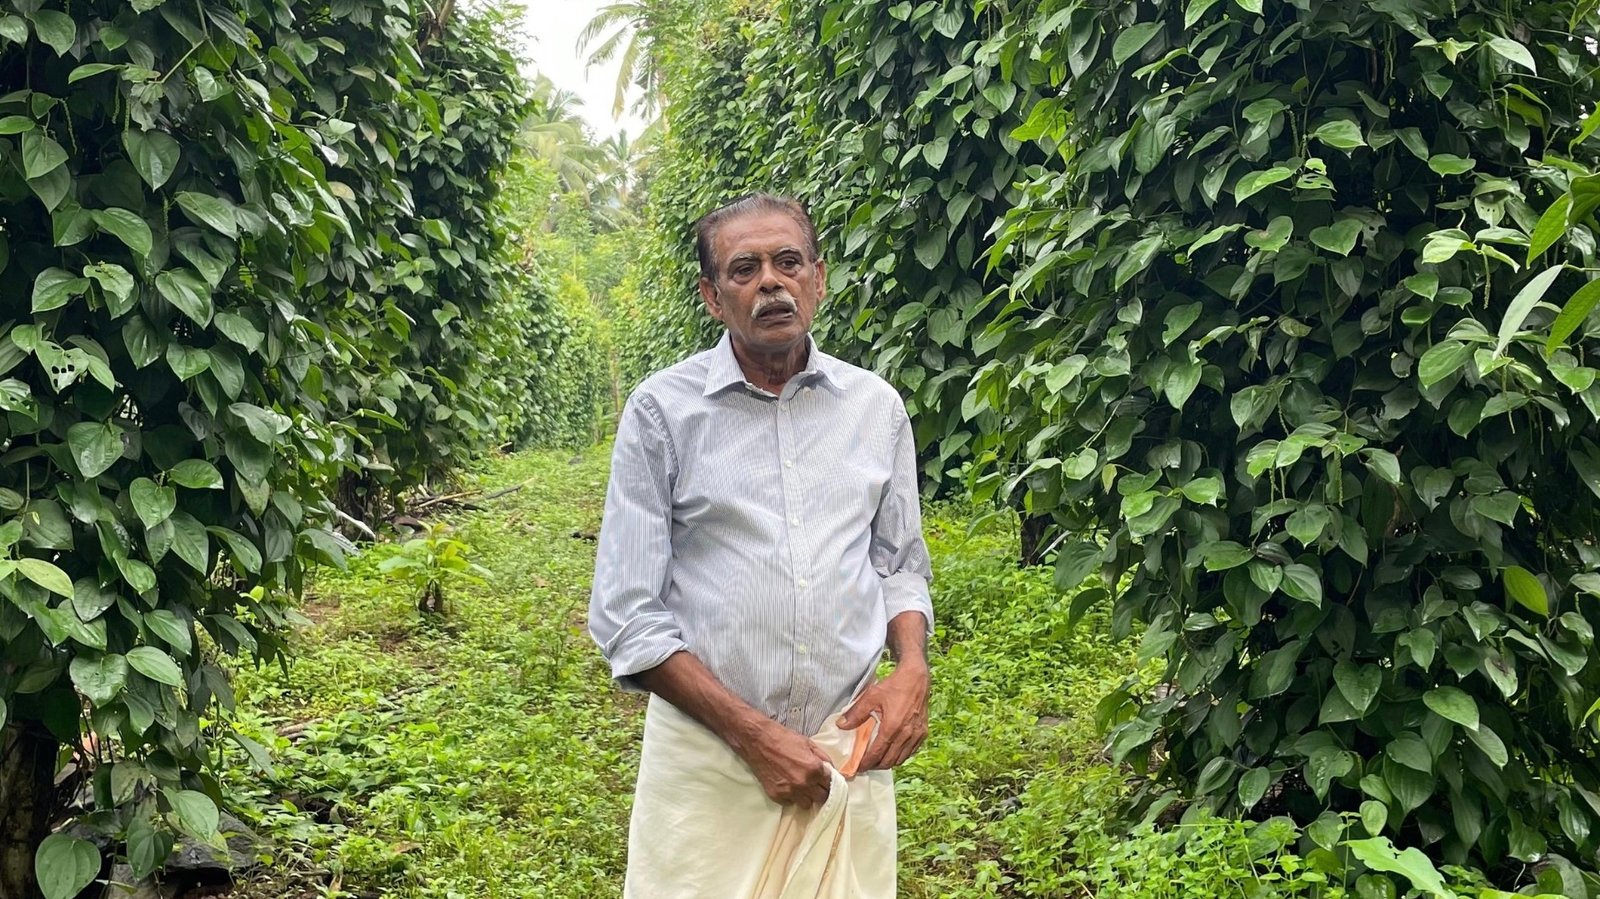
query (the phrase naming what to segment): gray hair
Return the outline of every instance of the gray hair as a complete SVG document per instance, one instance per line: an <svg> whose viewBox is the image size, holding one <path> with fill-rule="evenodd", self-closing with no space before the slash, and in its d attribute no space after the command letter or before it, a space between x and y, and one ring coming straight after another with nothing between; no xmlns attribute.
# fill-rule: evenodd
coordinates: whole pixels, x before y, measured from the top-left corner
<svg viewBox="0 0 1600 899"><path fill-rule="evenodd" d="M799 225L806 239L811 262L820 257L815 226L806 206L799 200L763 192L757 192L738 197L704 215L695 225L696 245L701 277L715 281L717 272L712 243L718 230L729 220L760 213L781 213L787 215Z"/></svg>

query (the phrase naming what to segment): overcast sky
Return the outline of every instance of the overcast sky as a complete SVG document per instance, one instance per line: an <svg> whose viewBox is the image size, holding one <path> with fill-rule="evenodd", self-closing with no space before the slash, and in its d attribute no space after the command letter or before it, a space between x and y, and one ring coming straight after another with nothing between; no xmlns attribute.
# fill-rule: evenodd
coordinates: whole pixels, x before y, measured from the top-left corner
<svg viewBox="0 0 1600 899"><path fill-rule="evenodd" d="M579 33L600 8L612 0L525 0L525 12L522 27L522 54L533 61L536 70L550 78L558 87L577 93L583 102L582 113L597 137L605 137L624 129L635 138L643 129L644 123L625 109L621 121L612 118L617 70L615 60L605 65L588 68L575 46Z"/></svg>

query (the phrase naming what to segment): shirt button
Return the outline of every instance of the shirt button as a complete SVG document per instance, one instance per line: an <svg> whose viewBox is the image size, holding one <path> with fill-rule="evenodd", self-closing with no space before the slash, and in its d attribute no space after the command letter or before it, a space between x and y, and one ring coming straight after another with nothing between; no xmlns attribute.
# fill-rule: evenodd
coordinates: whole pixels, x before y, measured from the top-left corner
<svg viewBox="0 0 1600 899"><path fill-rule="evenodd" d="M792 526L800 526L800 519L797 517L792 517L790 521Z"/></svg>
<svg viewBox="0 0 1600 899"><path fill-rule="evenodd" d="M790 707L789 712L790 716L799 716L801 712L800 707Z"/></svg>
<svg viewBox="0 0 1600 899"><path fill-rule="evenodd" d="M794 464L793 460L785 460L785 468L793 468Z"/></svg>
<svg viewBox="0 0 1600 899"><path fill-rule="evenodd" d="M807 587L807 582L804 578L796 580L796 587L803 589Z"/></svg>
<svg viewBox="0 0 1600 899"><path fill-rule="evenodd" d="M799 644L796 648L798 653L803 655L808 652L808 647L804 644Z"/></svg>

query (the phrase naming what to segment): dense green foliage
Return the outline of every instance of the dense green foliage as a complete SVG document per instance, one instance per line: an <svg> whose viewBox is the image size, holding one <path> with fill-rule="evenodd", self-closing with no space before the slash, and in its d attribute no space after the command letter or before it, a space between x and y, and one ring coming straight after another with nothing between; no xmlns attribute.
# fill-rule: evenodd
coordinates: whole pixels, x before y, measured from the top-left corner
<svg viewBox="0 0 1600 899"><path fill-rule="evenodd" d="M523 349L508 357L524 377L526 394L521 408L502 410L512 424L507 437L518 447L551 446L587 447L605 432L615 400L611 337L606 313L610 295L622 275L629 232L598 233L588 193L563 188L560 177L535 141L531 152L521 154L503 180L505 220L516 241L516 252L526 287L524 334L514 342Z"/></svg>
<svg viewBox="0 0 1600 899"><path fill-rule="evenodd" d="M94 807L80 822L112 838L141 877L165 857L178 831L211 838L220 794L207 766L233 701L215 651L273 658L308 564L340 561L349 547L328 528L334 495L358 515L461 463L490 443L545 426L525 375L526 358L557 339L536 323L544 287L521 276L495 212L498 173L511 155L528 100L493 15L432 19L430 4L371 0L299 3L74 2L63 10L18 0L0 6L0 404L4 454L0 463L0 723L76 746L93 731ZM58 836L38 856L49 896L67 895L98 870L93 846Z"/></svg>
<svg viewBox="0 0 1600 899"><path fill-rule="evenodd" d="M1218 810L1271 806L1310 822L1323 807L1363 812L1367 829L1493 869L1559 856L1588 865L1600 837L1600 773L1587 720L1600 693L1593 638L1597 472L1595 372L1581 361L1595 348L1583 322L1593 302L1572 314L1574 352L1547 338L1562 301L1582 306L1595 246L1589 183L1600 145L1583 142L1581 113L1597 93L1585 41L1600 23L1592 10L1569 4L1281 3L1262 10L1170 2L1138 7L1058 4L1063 35L1039 60L1075 73L1070 94L1041 102L1017 134L1063 150L1061 171L1031 178L993 250L1029 265L984 333L996 356L967 394L994 462L978 483L1021 482L1031 509L1050 510L1080 539L1063 548L1059 570L1068 586L1104 561L1110 583L1128 577L1117 615L1145 621L1144 655L1165 655L1172 692L1159 701L1115 708L1114 755L1140 761L1159 746L1162 772Z"/></svg>
<svg viewBox="0 0 1600 899"><path fill-rule="evenodd" d="M689 222L719 201L753 188L796 192L817 211L834 300L819 316L824 345L885 374L908 396L928 477L1057 521L1059 584L1069 589L1102 568L1114 586L1119 633L1144 623L1143 657L1166 660L1158 694L1130 685L1103 708L1117 758L1158 766L1144 801L1174 783L1212 812L1289 813L1305 826L1360 812L1360 829L1514 880L1516 862L1552 865L1572 892L1600 841L1600 777L1591 722L1600 688L1594 645L1600 392L1587 356L1594 348L1596 163L1592 4L1296 1L797 3L775 0L657 29L670 128L650 213L655 235L639 318L621 325L626 373L634 377L708 341L709 328L694 301ZM1077 595L1080 609L1105 595L1097 586Z"/></svg>

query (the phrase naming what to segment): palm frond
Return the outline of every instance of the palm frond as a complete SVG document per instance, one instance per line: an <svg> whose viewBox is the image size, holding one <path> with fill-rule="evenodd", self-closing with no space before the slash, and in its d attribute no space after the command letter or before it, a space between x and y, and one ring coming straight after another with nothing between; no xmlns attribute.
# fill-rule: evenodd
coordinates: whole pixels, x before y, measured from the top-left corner
<svg viewBox="0 0 1600 899"><path fill-rule="evenodd" d="M624 40L631 38L634 32L625 27L615 32L589 54L586 60L586 66L592 67L609 62L623 45Z"/></svg>
<svg viewBox="0 0 1600 899"><path fill-rule="evenodd" d="M620 117L626 106L626 94L629 88L635 86L637 75L641 65L641 58L647 57L643 43L634 39L627 47L619 65L614 102L613 117Z"/></svg>
<svg viewBox="0 0 1600 899"><path fill-rule="evenodd" d="M635 2L619 2L602 7L580 32L577 39L577 48L581 53L604 32L620 22L624 30L644 19L648 12L644 4Z"/></svg>

